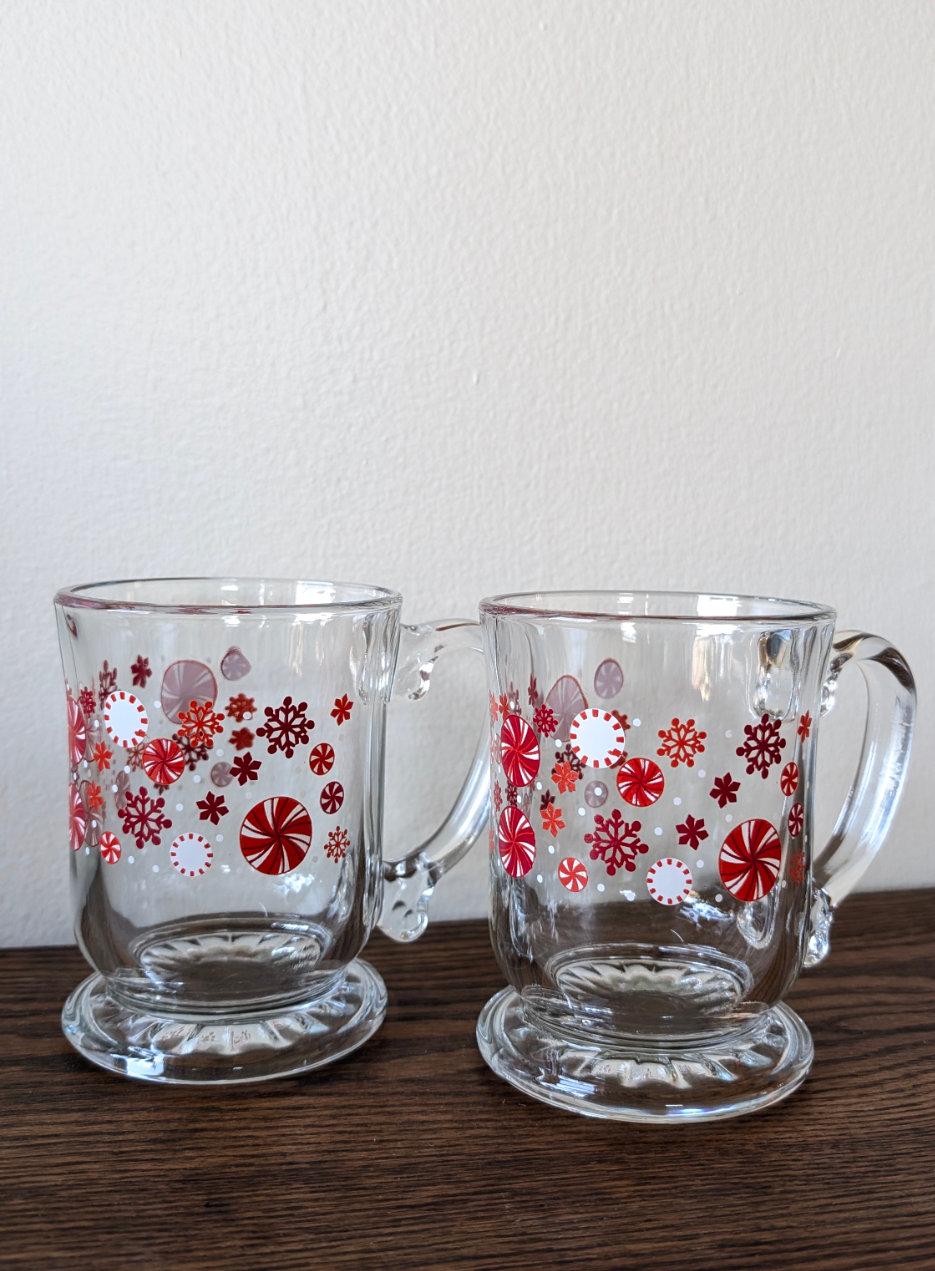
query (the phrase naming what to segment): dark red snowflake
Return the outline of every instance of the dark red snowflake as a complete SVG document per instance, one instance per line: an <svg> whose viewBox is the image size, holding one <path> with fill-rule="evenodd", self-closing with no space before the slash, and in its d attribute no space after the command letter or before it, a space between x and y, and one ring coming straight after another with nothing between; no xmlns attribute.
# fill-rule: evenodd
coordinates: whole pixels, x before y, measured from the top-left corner
<svg viewBox="0 0 935 1271"><path fill-rule="evenodd" d="M736 751L737 755L747 759L746 771L749 776L757 770L765 780L771 766L780 762L782 749L786 746L786 740L779 736L780 720L771 721L768 714L764 712L758 725L745 725L744 730L747 739Z"/></svg>
<svg viewBox="0 0 935 1271"><path fill-rule="evenodd" d="M247 719L251 719L256 710L255 700L243 694L238 694L230 698L226 709L228 716L240 723Z"/></svg>
<svg viewBox="0 0 935 1271"><path fill-rule="evenodd" d="M740 787L739 781L734 781L728 771L723 777L715 778L713 788L709 791L710 796L718 802L719 807L723 809L728 804L737 802L736 792Z"/></svg>
<svg viewBox="0 0 935 1271"><path fill-rule="evenodd" d="M806 712L800 719L797 730L799 738L803 741L809 738L812 722L810 712Z"/></svg>
<svg viewBox="0 0 935 1271"><path fill-rule="evenodd" d="M693 850L697 850L701 842L710 836L704 827L704 820L695 818L689 815L684 823L676 825L676 831L679 836L679 846L689 845Z"/></svg>
<svg viewBox="0 0 935 1271"><path fill-rule="evenodd" d="M612 877L621 867L630 872L636 871L635 859L638 854L648 853L648 846L637 837L642 826L640 821L628 823L623 820L619 809L615 809L609 818L595 813L595 831L584 836L585 843L591 845L590 856L592 860L600 859L605 863L607 874Z"/></svg>
<svg viewBox="0 0 935 1271"><path fill-rule="evenodd" d="M531 676L529 683L527 692L529 705L534 708L540 706L540 696L538 690L536 676Z"/></svg>
<svg viewBox="0 0 935 1271"><path fill-rule="evenodd" d="M253 732L248 728L244 728L233 730L230 736L230 741L234 746L236 750L246 750L251 747L255 739Z"/></svg>
<svg viewBox="0 0 935 1271"><path fill-rule="evenodd" d="M245 755L238 755L230 765L230 776L237 779L238 783L242 786L249 781L258 781L257 774L261 766L261 762L253 759L249 752Z"/></svg>
<svg viewBox="0 0 935 1271"><path fill-rule="evenodd" d="M119 812L122 822L123 833L133 836L138 850L142 850L148 842L156 846L161 844L161 831L170 828L173 823L162 814L165 803L164 798L150 799L146 786L141 786L137 796L128 790L123 801L123 806Z"/></svg>
<svg viewBox="0 0 935 1271"><path fill-rule="evenodd" d="M85 687L80 690L78 697L79 706L86 717L89 717L94 714L97 708L97 704L93 690L93 687Z"/></svg>
<svg viewBox="0 0 935 1271"><path fill-rule="evenodd" d="M207 760L209 756L207 747L202 744L194 744L184 733L180 732L172 735L172 740L176 742L182 750L185 763L190 771L194 771L198 762Z"/></svg>
<svg viewBox="0 0 935 1271"><path fill-rule="evenodd" d="M215 827L219 822L220 818L228 814L229 810L226 805L224 797L216 795L209 791L203 800L197 800L197 806L200 810L200 820L210 820Z"/></svg>
<svg viewBox="0 0 935 1271"><path fill-rule="evenodd" d="M548 789L543 795L540 801L540 812L545 812L555 801L554 797Z"/></svg>
<svg viewBox="0 0 935 1271"><path fill-rule="evenodd" d="M677 718L673 718L669 730L659 730L658 734L663 743L657 750L657 755L669 758L674 769L680 763L684 763L690 768L694 766L694 756L705 749L703 742L707 732L695 730L695 719L689 719L683 723Z"/></svg>
<svg viewBox="0 0 935 1271"><path fill-rule="evenodd" d="M514 808L518 806L518 794L517 787L509 782L506 783L506 803Z"/></svg>
<svg viewBox="0 0 935 1271"><path fill-rule="evenodd" d="M339 860L344 858L350 845L350 840L347 831L338 826L329 833L325 845L325 852L329 859Z"/></svg>
<svg viewBox="0 0 935 1271"><path fill-rule="evenodd" d="M345 693L343 696L334 700L334 707L331 712L331 716L335 719L338 726L350 719L352 709L354 704Z"/></svg>
<svg viewBox="0 0 935 1271"><path fill-rule="evenodd" d="M270 756L281 750L287 759L291 759L298 745L309 743L309 730L314 728L314 721L306 717L304 713L307 708L307 701L294 704L291 696L286 696L281 706L275 710L269 706L264 709L266 722L255 731L266 739Z"/></svg>
<svg viewBox="0 0 935 1271"><path fill-rule="evenodd" d="M544 736L550 736L555 732L557 725L557 719L553 711L548 706L539 706L534 713L534 724L537 731Z"/></svg>
<svg viewBox="0 0 935 1271"><path fill-rule="evenodd" d="M563 763L569 765L575 774L580 777L582 773L582 764L577 754L575 753L570 744L566 744L564 748L556 752L555 757L555 764L557 766Z"/></svg>
<svg viewBox="0 0 935 1271"><path fill-rule="evenodd" d="M145 688L147 681L153 673L149 665L149 659L139 655L131 667L132 682L134 686Z"/></svg>
<svg viewBox="0 0 935 1271"><path fill-rule="evenodd" d="M108 696L116 690L118 677L116 669L110 668L106 659L99 674L98 700L101 709L103 710Z"/></svg>
<svg viewBox="0 0 935 1271"><path fill-rule="evenodd" d="M509 714L521 714L520 699L520 694L518 690L511 681L508 687L506 697Z"/></svg>
<svg viewBox="0 0 935 1271"><path fill-rule="evenodd" d="M143 754L147 743L143 742L127 750L126 765L133 771L141 770Z"/></svg>
<svg viewBox="0 0 935 1271"><path fill-rule="evenodd" d="M503 799L503 793L499 782L495 782L493 790L493 803L498 817L502 807Z"/></svg>

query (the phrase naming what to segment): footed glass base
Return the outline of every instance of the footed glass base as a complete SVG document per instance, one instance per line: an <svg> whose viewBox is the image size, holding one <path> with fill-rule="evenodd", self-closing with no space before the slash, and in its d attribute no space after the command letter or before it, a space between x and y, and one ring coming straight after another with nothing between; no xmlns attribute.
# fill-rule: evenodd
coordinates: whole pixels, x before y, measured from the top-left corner
<svg viewBox="0 0 935 1271"><path fill-rule="evenodd" d="M245 1083L298 1074L337 1060L360 1046L378 1029L386 1013L386 986L372 966L360 959L350 963L337 983L315 1000L259 1013L238 1012L215 1018L146 1014L137 1006L110 994L106 980L99 973L89 977L69 996L62 1013L63 1032L75 1049L91 1062L112 1072L159 1083L210 1085Z"/></svg>
<svg viewBox="0 0 935 1271"><path fill-rule="evenodd" d="M723 1038L653 1041L638 1039L581 1038L562 1029L551 1031L537 1012L530 1010L516 990L506 987L484 1006L477 1024L477 1041L484 1059L495 1073L531 1097L583 1115L632 1122L707 1121L742 1115L774 1104L789 1095L805 1080L813 1058L813 1043L808 1029L793 1011L782 1003L750 1021L742 1030Z"/></svg>

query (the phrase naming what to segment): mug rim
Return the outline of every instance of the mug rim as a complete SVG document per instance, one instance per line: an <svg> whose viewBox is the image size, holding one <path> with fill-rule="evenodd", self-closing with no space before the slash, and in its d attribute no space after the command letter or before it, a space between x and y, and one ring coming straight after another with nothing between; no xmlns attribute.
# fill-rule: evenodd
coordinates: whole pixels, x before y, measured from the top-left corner
<svg viewBox="0 0 935 1271"><path fill-rule="evenodd" d="M403 598L400 592L370 584L318 579L268 577L179 575L175 576L109 580L73 585L59 589L54 598L54 605L102 611L212 615L229 615L233 613L279 613L341 611L384 611L401 607ZM92 593L119 588L170 588L174 584L204 584L220 593L226 588L232 592L246 584L258 589L265 587L288 587L324 590L329 589L336 593L352 593L342 598L314 598L273 603L204 601L129 599Z"/></svg>
<svg viewBox="0 0 935 1271"><path fill-rule="evenodd" d="M482 615L497 617L614 621L619 623L648 622L712 623L785 625L836 619L836 611L826 604L742 593L641 589L570 589L497 594L480 600L479 610ZM666 602L672 602L670 611L635 613L633 603L638 597L645 606L652 604L665 608ZM601 601L609 603L612 597L616 606L629 601L628 612L619 612L599 607Z"/></svg>

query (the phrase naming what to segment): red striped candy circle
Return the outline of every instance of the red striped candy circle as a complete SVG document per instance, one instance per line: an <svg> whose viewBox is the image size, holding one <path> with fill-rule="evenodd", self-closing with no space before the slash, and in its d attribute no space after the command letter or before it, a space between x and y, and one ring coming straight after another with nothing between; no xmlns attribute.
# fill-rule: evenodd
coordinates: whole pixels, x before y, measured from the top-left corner
<svg viewBox="0 0 935 1271"><path fill-rule="evenodd" d="M78 851L83 844L87 826L87 813L76 786L72 784L69 788L69 843L72 851Z"/></svg>
<svg viewBox="0 0 935 1271"><path fill-rule="evenodd" d="M172 784L181 777L185 769L184 753L179 745L171 739L157 738L148 743L144 748L141 758L143 768L151 780L157 785L166 786Z"/></svg>
<svg viewBox="0 0 935 1271"><path fill-rule="evenodd" d="M719 855L719 870L722 881L729 892L739 900L746 902L759 900L770 892L778 876L781 856L781 844L776 830L768 821L756 818L746 821L734 828L725 840Z"/></svg>
<svg viewBox="0 0 935 1271"><path fill-rule="evenodd" d="M213 857L213 852L208 841L201 835L190 832L178 836L173 842L170 849L170 855L173 865L180 874L190 877L204 874L211 865Z"/></svg>
<svg viewBox="0 0 935 1271"><path fill-rule="evenodd" d="M576 857L567 857L561 861L558 867L558 878L562 885L571 892L580 892L586 886L588 879L587 867Z"/></svg>
<svg viewBox="0 0 935 1271"><path fill-rule="evenodd" d="M270 875L284 874L298 867L305 858L312 841L312 822L306 808L296 800L288 796L275 796L254 806L244 819L240 832L240 846L245 859L259 872Z"/></svg>
<svg viewBox="0 0 935 1271"><path fill-rule="evenodd" d="M499 854L505 871L512 877L521 877L528 873L532 867L536 853L535 834L531 824L525 815L513 806L507 806L501 815L498 828Z"/></svg>
<svg viewBox="0 0 935 1271"><path fill-rule="evenodd" d="M114 833L108 831L102 834L100 842L100 849L101 855L105 862L109 864L114 864L119 861L121 854L121 846L120 841Z"/></svg>
<svg viewBox="0 0 935 1271"><path fill-rule="evenodd" d="M782 792L785 796L790 796L795 793L799 782L799 770L798 765L794 762L788 762L782 770L780 780L780 784Z"/></svg>
<svg viewBox="0 0 935 1271"><path fill-rule="evenodd" d="M85 756L87 737L86 722L78 703L68 694L67 699L69 760L71 764L76 767Z"/></svg>
<svg viewBox="0 0 935 1271"><path fill-rule="evenodd" d="M589 708L576 715L569 731L569 742L583 765L596 768L614 766L624 752L625 742L625 732L622 725L610 712L596 708Z"/></svg>
<svg viewBox="0 0 935 1271"><path fill-rule="evenodd" d="M675 858L663 858L656 861L647 871L647 885L650 895L659 903L667 905L679 904L685 900L690 893L693 881L691 871L684 862Z"/></svg>
<svg viewBox="0 0 935 1271"><path fill-rule="evenodd" d="M791 837L796 838L801 834L804 822L804 810L802 802L797 802L791 807L788 818L788 829Z"/></svg>
<svg viewBox="0 0 935 1271"><path fill-rule="evenodd" d="M325 775L330 771L334 763L335 755L332 745L326 743L320 743L313 748L309 756L309 768L316 775Z"/></svg>
<svg viewBox="0 0 935 1271"><path fill-rule="evenodd" d="M501 728L500 741L501 760L508 782L517 787L528 785L535 777L539 769L540 755L538 739L533 729L520 715L508 715Z"/></svg>
<svg viewBox="0 0 935 1271"><path fill-rule="evenodd" d="M636 807L646 807L656 802L663 793L665 781L662 771L653 760L637 756L623 764L618 771L616 779L619 793L626 802Z"/></svg>

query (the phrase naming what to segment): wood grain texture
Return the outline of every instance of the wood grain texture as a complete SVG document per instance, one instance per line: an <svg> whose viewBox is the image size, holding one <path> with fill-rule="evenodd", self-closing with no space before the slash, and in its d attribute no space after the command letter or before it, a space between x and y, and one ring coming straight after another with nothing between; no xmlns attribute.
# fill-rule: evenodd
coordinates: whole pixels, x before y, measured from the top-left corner
<svg viewBox="0 0 935 1271"><path fill-rule="evenodd" d="M754 1116L713 1126L633 1127L581 1119L526 1099L489 1073L473 1044L476 1013L502 982L482 922L437 925L415 946L401 947L375 936L366 954L388 981L390 1005L384 1029L357 1054L317 1075L214 1093L133 1083L94 1069L72 1052L59 1031L60 1003L85 971L79 953L69 948L0 952L3 1081L0 1087L0 1267L106 1271L140 1267L193 1271L375 1267L632 1269L639 1271L798 1269L935 1268L935 893L916 892L854 897L838 915L830 960L801 978L790 1001L813 1030L817 1059L806 1085L786 1103Z"/></svg>

